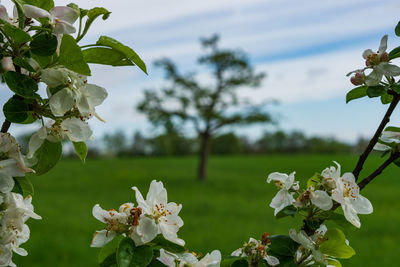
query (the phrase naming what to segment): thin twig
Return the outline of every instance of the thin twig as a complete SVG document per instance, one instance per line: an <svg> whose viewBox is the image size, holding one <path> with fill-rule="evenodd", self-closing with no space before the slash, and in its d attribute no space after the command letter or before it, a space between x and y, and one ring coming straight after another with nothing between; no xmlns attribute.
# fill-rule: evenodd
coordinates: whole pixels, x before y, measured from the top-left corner
<svg viewBox="0 0 400 267"><path fill-rule="evenodd" d="M400 95L396 93L393 93L393 99L379 126L374 135L370 141L364 152L361 154L355 168L354 167L353 174L357 181L360 173L366 160L371 152L373 148L378 141L379 138L385 127L390 120L390 117L400 100Z"/></svg>
<svg viewBox="0 0 400 267"><path fill-rule="evenodd" d="M1 130L2 133L6 133L10 127L11 126L11 122L6 119L2 125Z"/></svg>
<svg viewBox="0 0 400 267"><path fill-rule="evenodd" d="M394 153L392 153L390 157L381 165L372 173L367 177L362 180L358 185L360 189L361 190L375 178L382 173L383 170L387 167L394 161L400 157L400 153L398 152Z"/></svg>

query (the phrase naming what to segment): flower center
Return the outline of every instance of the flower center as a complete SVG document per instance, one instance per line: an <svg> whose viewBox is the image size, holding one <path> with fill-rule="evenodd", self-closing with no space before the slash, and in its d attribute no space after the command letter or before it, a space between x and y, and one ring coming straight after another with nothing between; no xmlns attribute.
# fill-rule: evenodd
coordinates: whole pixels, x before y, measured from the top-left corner
<svg viewBox="0 0 400 267"><path fill-rule="evenodd" d="M357 184L348 182L344 182L344 187L343 196L348 198L355 199L359 193L359 188Z"/></svg>
<svg viewBox="0 0 400 267"><path fill-rule="evenodd" d="M283 188L285 185L285 183L281 181L277 180L274 181L275 186L279 188Z"/></svg>
<svg viewBox="0 0 400 267"><path fill-rule="evenodd" d="M168 215L172 215L172 212L167 209L166 208L162 203L155 205L155 210L153 207L153 218L158 222L162 217L166 217Z"/></svg>

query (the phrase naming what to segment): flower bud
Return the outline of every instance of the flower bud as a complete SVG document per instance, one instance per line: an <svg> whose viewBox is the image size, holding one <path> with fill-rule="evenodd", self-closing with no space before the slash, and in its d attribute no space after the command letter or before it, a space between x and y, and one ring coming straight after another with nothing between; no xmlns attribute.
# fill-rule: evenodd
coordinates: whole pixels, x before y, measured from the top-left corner
<svg viewBox="0 0 400 267"><path fill-rule="evenodd" d="M350 78L351 83L354 85L358 86L363 84L365 80L365 76L363 72L356 72L354 76Z"/></svg>
<svg viewBox="0 0 400 267"><path fill-rule="evenodd" d="M332 178L324 178L322 182L322 186L323 185L325 189L327 189L328 192L335 189L336 187L336 183L334 179Z"/></svg>
<svg viewBox="0 0 400 267"><path fill-rule="evenodd" d="M381 56L380 60L382 61L380 62L388 62L389 61L389 57L387 52L384 52Z"/></svg>

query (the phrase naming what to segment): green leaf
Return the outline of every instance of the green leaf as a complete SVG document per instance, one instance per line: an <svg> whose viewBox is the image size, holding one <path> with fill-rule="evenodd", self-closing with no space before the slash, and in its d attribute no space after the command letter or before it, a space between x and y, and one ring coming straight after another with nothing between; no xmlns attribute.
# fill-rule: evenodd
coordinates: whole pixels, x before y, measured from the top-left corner
<svg viewBox="0 0 400 267"><path fill-rule="evenodd" d="M39 56L49 56L53 55L56 51L58 43L57 38L55 35L51 34L41 34L34 37L30 44L31 48L31 52Z"/></svg>
<svg viewBox="0 0 400 267"><path fill-rule="evenodd" d="M120 267L129 267L131 263L133 256L135 245L133 240L127 237L121 240L117 248L116 256L117 262L117 266Z"/></svg>
<svg viewBox="0 0 400 267"><path fill-rule="evenodd" d="M329 265L337 267L342 267L341 263L337 260L333 259L329 259L327 260L328 264Z"/></svg>
<svg viewBox="0 0 400 267"><path fill-rule="evenodd" d="M315 173L312 177L308 179L307 184L307 188L311 187L311 186L315 189L316 189L316 185L320 183L322 181L322 177L319 173Z"/></svg>
<svg viewBox="0 0 400 267"><path fill-rule="evenodd" d="M384 131L399 132L400 132L400 128L398 127L393 126L390 126L386 127Z"/></svg>
<svg viewBox="0 0 400 267"><path fill-rule="evenodd" d="M385 87L381 85L376 85L378 86L369 86L367 89L367 93L368 97L372 98L373 97L377 97L382 95L386 93L386 91L387 91Z"/></svg>
<svg viewBox="0 0 400 267"><path fill-rule="evenodd" d="M153 250L150 246L146 245L142 245L134 248L133 256L131 262L130 267L145 267L149 265L152 260L153 256Z"/></svg>
<svg viewBox="0 0 400 267"><path fill-rule="evenodd" d="M386 93L382 95L381 98L381 103L383 104L387 104L391 103L393 99L393 95L391 95L387 93Z"/></svg>
<svg viewBox="0 0 400 267"><path fill-rule="evenodd" d="M52 60L52 57L50 56L45 56L47 57L41 56L39 56L35 54L32 54L32 58L40 65L40 67L44 69L45 68L49 65Z"/></svg>
<svg viewBox="0 0 400 267"><path fill-rule="evenodd" d="M29 195L34 195L34 189L33 185L28 177L24 176L26 177L14 177L15 184L21 189L22 193L19 194L21 194L25 197Z"/></svg>
<svg viewBox="0 0 400 267"><path fill-rule="evenodd" d="M88 18L87 19L82 33L77 40L78 41L80 40L85 36L91 25L97 17L101 16L102 14L102 19L105 20L108 18L111 13L107 9L100 7L97 7L90 9L87 13Z"/></svg>
<svg viewBox="0 0 400 267"><path fill-rule="evenodd" d="M49 11L50 9L54 7L54 1L52 0L22 0L26 3L24 4L28 4L33 5L46 10Z"/></svg>
<svg viewBox="0 0 400 267"><path fill-rule="evenodd" d="M100 267L117 267L116 254L115 252L111 254L106 257L104 261L99 264Z"/></svg>
<svg viewBox="0 0 400 267"><path fill-rule="evenodd" d="M102 46L109 47L118 51L122 53L130 60L135 64L144 72L147 74L146 66L145 64L135 51L129 47L124 45L116 40L110 37L106 36L101 36L97 42L96 41L96 45Z"/></svg>
<svg viewBox="0 0 400 267"><path fill-rule="evenodd" d="M35 157L37 158L37 162L35 166L31 167L35 170L36 175L41 175L47 172L55 166L60 159L62 155L62 143L60 142L53 142L49 141L46 139L41 146L35 153Z"/></svg>
<svg viewBox="0 0 400 267"><path fill-rule="evenodd" d="M35 72L35 71L31 65L24 59L19 57L15 57L13 60L14 65L18 66L27 70L30 72Z"/></svg>
<svg viewBox="0 0 400 267"><path fill-rule="evenodd" d="M3 111L5 116L10 122L17 123L21 123L28 119L29 105L25 103L22 99L18 99L13 97L7 101L3 107Z"/></svg>
<svg viewBox="0 0 400 267"><path fill-rule="evenodd" d="M243 257L231 256L226 256L222 258L220 265L220 267L228 267L232 266L232 264L236 261L244 259Z"/></svg>
<svg viewBox="0 0 400 267"><path fill-rule="evenodd" d="M85 142L72 142L74 147L74 149L76 153L80 158L83 163L84 163L88 152L88 150Z"/></svg>
<svg viewBox="0 0 400 267"><path fill-rule="evenodd" d="M155 249L164 248L164 249L173 253L178 253L186 251L184 247L174 243L165 239L162 234L160 234L154 239L150 242L147 244L154 247Z"/></svg>
<svg viewBox="0 0 400 267"><path fill-rule="evenodd" d="M115 261L114 263L116 263L116 252L118 245L122 239L123 238L121 235L114 238L114 239L102 247L99 253L98 258L98 262L100 265L105 261L112 255L113 256Z"/></svg>
<svg viewBox="0 0 400 267"><path fill-rule="evenodd" d="M66 68L78 73L84 75L90 76L91 74L90 69L88 65L84 60L81 49L77 44L74 38L70 35L64 34L62 40L60 51L59 63L65 66Z"/></svg>
<svg viewBox="0 0 400 267"><path fill-rule="evenodd" d="M346 103L348 103L353 100L360 98L361 98L367 95L367 86L360 86L358 87L357 87L348 92L346 96Z"/></svg>
<svg viewBox="0 0 400 267"><path fill-rule="evenodd" d="M388 55L389 59L389 61L394 59L400 57L400 46L398 47L397 47L390 51Z"/></svg>
<svg viewBox="0 0 400 267"><path fill-rule="evenodd" d="M273 235L275 236L271 236L268 238L271 242L271 244L269 247L270 251L275 254L277 255L286 256L290 257L293 256L297 249L299 245L299 244L292 240L289 236L285 235Z"/></svg>
<svg viewBox="0 0 400 267"><path fill-rule="evenodd" d="M90 48L82 51L84 58L84 60L88 63L102 64L106 65L117 66L123 66L134 65L124 54L116 50L108 48L100 47L96 47L94 48Z"/></svg>
<svg viewBox="0 0 400 267"><path fill-rule="evenodd" d="M400 23L399 21L395 28L395 34L400 37Z"/></svg>
<svg viewBox="0 0 400 267"><path fill-rule="evenodd" d="M249 265L248 261L244 259L239 259L241 260L237 260L230 266L235 267L248 267Z"/></svg>
<svg viewBox="0 0 400 267"><path fill-rule="evenodd" d="M10 24L6 23L4 26L4 33L9 37L16 43L18 44L22 44L28 42L32 40L31 36L28 33L21 29Z"/></svg>
<svg viewBox="0 0 400 267"><path fill-rule="evenodd" d="M297 213L298 209L293 206L288 206L286 207L276 214L278 215L274 216L278 219L283 218L288 216L295 217L293 216Z"/></svg>
<svg viewBox="0 0 400 267"><path fill-rule="evenodd" d="M355 253L354 249L347 245L346 243L346 239L344 234L340 229L334 228L333 229L329 229L324 236L324 238L328 240L323 242L320 246L320 251L325 254L338 258L346 259L351 257L356 254Z"/></svg>
<svg viewBox="0 0 400 267"><path fill-rule="evenodd" d="M7 71L3 76L6 83L11 90L18 95L24 97L29 98L33 98L37 96L36 92L38 91L38 86L35 80L26 75L11 71Z"/></svg>

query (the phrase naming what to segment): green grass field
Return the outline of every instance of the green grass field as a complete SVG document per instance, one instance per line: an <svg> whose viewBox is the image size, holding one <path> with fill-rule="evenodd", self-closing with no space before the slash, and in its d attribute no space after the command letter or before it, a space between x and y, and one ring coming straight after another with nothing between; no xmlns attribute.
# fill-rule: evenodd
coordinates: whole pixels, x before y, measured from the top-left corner
<svg viewBox="0 0 400 267"><path fill-rule="evenodd" d="M296 156L258 156L212 157L210 161L208 181L200 183L195 180L196 158L140 158L99 160L90 158L84 166L77 160L64 160L45 176L31 178L35 186L34 204L37 212L44 218L40 221L30 220L31 238L24 246L30 253L27 257L14 256L17 266L69 266L96 266L98 249L90 248L89 244L94 231L103 225L91 216L91 208L98 202L103 208L118 208L121 203L135 201L131 186L138 186L142 193L146 193L151 180L162 180L168 191L169 200L183 204L181 215L185 223L178 234L193 251L205 253L214 249L220 249L223 254L229 254L251 236L259 238L262 233L266 231L272 234L286 234L291 226L300 227L299 222L291 218L276 220L273 216L273 210L267 206L276 192L275 186L266 183L266 178L269 173L275 171L286 172L297 171L296 177L304 184L307 179L331 164L333 159L342 164L342 170L351 171L356 161L356 156L294 155ZM400 261L400 168L391 165L387 170L364 190L363 194L370 199L374 207L374 214L361 216L362 229L346 234L357 253L351 260L342 262L344 266L397 266ZM380 158L374 157L362 173L365 176L379 164Z"/></svg>

